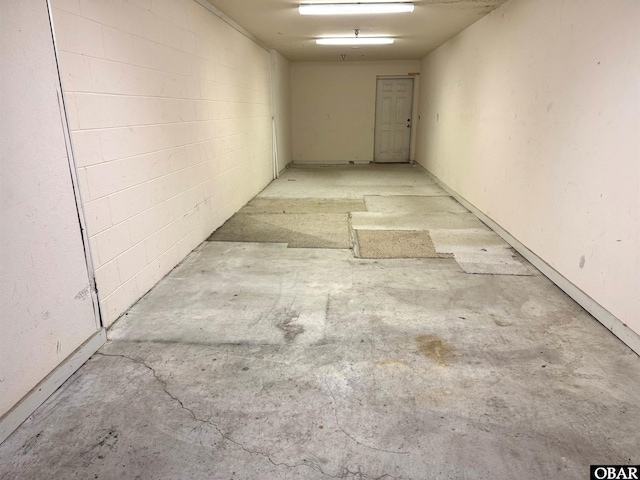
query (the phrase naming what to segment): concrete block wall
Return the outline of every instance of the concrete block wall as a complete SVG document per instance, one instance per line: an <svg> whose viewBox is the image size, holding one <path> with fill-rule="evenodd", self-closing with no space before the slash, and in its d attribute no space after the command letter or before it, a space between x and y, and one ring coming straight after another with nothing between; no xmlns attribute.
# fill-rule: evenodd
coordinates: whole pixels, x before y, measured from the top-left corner
<svg viewBox="0 0 640 480"><path fill-rule="evenodd" d="M53 19L76 164L90 239L103 320L107 327L231 215L270 182L272 173L272 135L270 94L270 60L269 53L193 0L53 0Z"/></svg>

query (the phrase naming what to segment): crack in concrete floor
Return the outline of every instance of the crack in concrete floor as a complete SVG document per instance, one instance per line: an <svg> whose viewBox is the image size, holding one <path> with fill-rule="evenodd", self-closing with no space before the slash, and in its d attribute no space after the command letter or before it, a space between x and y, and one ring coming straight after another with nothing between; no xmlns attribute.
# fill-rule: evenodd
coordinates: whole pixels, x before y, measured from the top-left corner
<svg viewBox="0 0 640 480"><path fill-rule="evenodd" d="M333 400L334 410L333 408L336 423L340 431L350 439L357 444L364 447L372 450L377 451L394 454L407 455L413 453L411 452L385 449L368 445L360 441L351 434L349 433L343 428L339 419L338 410L337 406L338 404L337 400L330 386L325 375L324 382L326 387L329 393Z"/></svg>
<svg viewBox="0 0 640 480"><path fill-rule="evenodd" d="M165 394L174 402L178 404L179 408L187 412L191 416L193 420L203 425L209 425L219 434L222 439L239 447L248 454L261 456L270 462L273 466L280 467L286 467L290 469L305 468L309 468L318 472L327 477L337 479L343 479L352 478L360 480L380 480L386 478L394 480L412 480L407 477L395 477L389 474L383 474L376 476L369 475L362 471L361 466L358 466L358 470L352 471L347 468L339 475L334 475L326 472L318 465L305 459L304 463L294 464L289 464L285 462L277 462L273 460L272 454L257 450L247 448L244 444L233 439L223 432L218 425L210 420L199 417L194 410L186 406L182 400L177 396L169 391L167 382L161 378L156 369L151 366L143 360L126 355L100 352L96 352L95 356L122 358L144 367L152 374L154 378L161 386ZM359 441L341 427L338 419L338 415L336 407L334 407L334 412L337 423L340 429L347 437L360 446L370 449L383 452L398 454L408 454L411 452L404 452L392 451L374 447L365 444ZM326 386L333 399L334 405L337 405L337 401L331 389L325 379Z"/></svg>

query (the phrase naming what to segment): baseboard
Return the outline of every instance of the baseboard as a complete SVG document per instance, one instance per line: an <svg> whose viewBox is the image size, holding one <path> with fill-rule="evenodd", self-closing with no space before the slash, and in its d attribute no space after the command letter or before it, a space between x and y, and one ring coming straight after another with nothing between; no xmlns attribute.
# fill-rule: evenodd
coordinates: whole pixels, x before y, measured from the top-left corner
<svg viewBox="0 0 640 480"><path fill-rule="evenodd" d="M493 230L543 274L588 312L597 320L637 354L640 355L640 336L632 330L625 324L547 263L514 237L507 231L454 190L425 168L426 173L442 188L466 208L476 215L479 219Z"/></svg>
<svg viewBox="0 0 640 480"><path fill-rule="evenodd" d="M106 330L102 328L79 347L24 397L8 412L0 420L0 444L14 431L41 405L75 372L106 342Z"/></svg>
<svg viewBox="0 0 640 480"><path fill-rule="evenodd" d="M367 160L357 160L331 161L295 160L291 162L291 166L320 166L324 167L333 166L363 165L368 165L374 162Z"/></svg>

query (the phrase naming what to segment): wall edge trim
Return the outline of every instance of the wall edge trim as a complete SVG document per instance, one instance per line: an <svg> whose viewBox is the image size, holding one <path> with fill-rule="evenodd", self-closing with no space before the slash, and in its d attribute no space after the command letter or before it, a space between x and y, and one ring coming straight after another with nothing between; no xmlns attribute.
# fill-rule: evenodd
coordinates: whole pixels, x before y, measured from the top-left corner
<svg viewBox="0 0 640 480"><path fill-rule="evenodd" d="M102 327L80 346L40 382L0 419L0 444L7 438L26 420L74 373L107 341L106 330Z"/></svg>
<svg viewBox="0 0 640 480"><path fill-rule="evenodd" d="M455 191L422 165L417 163L436 183L466 208L476 215L479 219L493 230L543 274L591 315L640 357L640 336L596 301L542 259L492 219Z"/></svg>
<svg viewBox="0 0 640 480"><path fill-rule="evenodd" d="M78 219L89 283L89 288L93 306L96 328L101 329L104 325L96 283L95 270L86 220L86 214L78 179L78 170L75 158L75 152L71 137L71 130L68 116L66 95L63 84L58 51L58 44L56 36L52 9L50 0L46 0L56 71L58 82L56 86L56 91L61 118L61 122L67 155L67 159Z"/></svg>

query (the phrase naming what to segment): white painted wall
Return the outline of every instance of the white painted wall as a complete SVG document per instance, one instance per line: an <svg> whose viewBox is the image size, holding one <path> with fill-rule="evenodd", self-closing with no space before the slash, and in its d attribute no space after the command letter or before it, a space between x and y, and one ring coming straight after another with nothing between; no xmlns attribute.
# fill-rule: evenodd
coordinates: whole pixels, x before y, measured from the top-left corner
<svg viewBox="0 0 640 480"><path fill-rule="evenodd" d="M2 61L0 85L0 281L0 418L98 329L89 291L89 281L62 126L62 117L57 98L59 87L46 2L26 0L1 3L0 8L0 55Z"/></svg>
<svg viewBox="0 0 640 480"><path fill-rule="evenodd" d="M272 145L270 66L269 53L193 0L99 0L53 0L54 25L58 42L64 87L68 97L73 142L95 265L98 290L105 326L109 325L230 216L269 183L272 177Z"/></svg>
<svg viewBox="0 0 640 480"><path fill-rule="evenodd" d="M519 240L542 259L634 331L640 334L640 28L640 3L636 0L511 0L423 59L417 158L421 164Z"/></svg>
<svg viewBox="0 0 640 480"><path fill-rule="evenodd" d="M420 61L374 62L295 62L291 64L292 129L292 156L294 163L344 164L350 161L360 163L373 162L375 117L376 77L380 75L396 75L401 76L420 71ZM419 76L415 76L414 89L414 102L416 106L419 93ZM411 159L414 158L415 136L412 131Z"/></svg>
<svg viewBox="0 0 640 480"><path fill-rule="evenodd" d="M274 86L274 112L277 135L278 171L282 171L292 160L291 155L291 105L290 82L290 62L275 50L271 50L272 71Z"/></svg>

